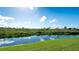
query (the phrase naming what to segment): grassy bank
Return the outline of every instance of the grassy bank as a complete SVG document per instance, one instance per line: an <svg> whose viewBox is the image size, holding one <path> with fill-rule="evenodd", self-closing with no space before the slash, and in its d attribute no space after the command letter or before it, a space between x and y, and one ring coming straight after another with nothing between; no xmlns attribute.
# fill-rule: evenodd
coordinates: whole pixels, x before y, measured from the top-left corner
<svg viewBox="0 0 79 59"><path fill-rule="evenodd" d="M49 40L41 42L38 42L30 44L26 44L22 45L12 46L0 48L1 51L79 51L79 38L69 38L65 39L61 39L53 40Z"/></svg>

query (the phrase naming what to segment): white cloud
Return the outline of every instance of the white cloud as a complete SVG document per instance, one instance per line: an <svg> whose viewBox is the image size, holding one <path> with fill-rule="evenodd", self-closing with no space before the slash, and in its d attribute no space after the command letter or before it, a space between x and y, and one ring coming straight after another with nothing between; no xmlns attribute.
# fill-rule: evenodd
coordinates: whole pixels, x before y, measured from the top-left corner
<svg viewBox="0 0 79 59"><path fill-rule="evenodd" d="M13 28L19 28L19 25L15 23L10 23L12 24L8 27L13 27L11 28L15 27Z"/></svg>
<svg viewBox="0 0 79 59"><path fill-rule="evenodd" d="M22 11L27 11L27 12L31 10L31 11L38 8L35 7L29 6L27 7L19 7L18 9Z"/></svg>
<svg viewBox="0 0 79 59"><path fill-rule="evenodd" d="M5 22L0 22L0 26L4 27L8 26L6 27L10 26Z"/></svg>
<svg viewBox="0 0 79 59"><path fill-rule="evenodd" d="M3 20L14 20L16 18L5 16L0 15L0 21Z"/></svg>
<svg viewBox="0 0 79 59"><path fill-rule="evenodd" d="M54 24L49 27L53 28L62 28L62 25L58 24Z"/></svg>
<svg viewBox="0 0 79 59"><path fill-rule="evenodd" d="M14 20L16 18L5 16L0 15L0 26L9 26L7 22L7 21Z"/></svg>
<svg viewBox="0 0 79 59"><path fill-rule="evenodd" d="M31 21L25 21L24 24L31 24Z"/></svg>
<svg viewBox="0 0 79 59"><path fill-rule="evenodd" d="M21 23L16 24L18 23L10 23L12 24L8 27L17 28L23 28L21 27L27 28L31 28L31 23L33 22L29 21L25 21ZM22 25L22 23L23 23L23 24Z"/></svg>
<svg viewBox="0 0 79 59"><path fill-rule="evenodd" d="M56 21L56 19L52 19L54 20L49 21L49 23L55 23Z"/></svg>
<svg viewBox="0 0 79 59"><path fill-rule="evenodd" d="M34 10L34 7L27 7L31 10Z"/></svg>
<svg viewBox="0 0 79 59"><path fill-rule="evenodd" d="M59 22L58 20L54 19L53 19L50 21L49 22L51 26L49 27L54 28L62 28L62 26Z"/></svg>
<svg viewBox="0 0 79 59"><path fill-rule="evenodd" d="M42 16L40 20L41 23L45 21L47 18L46 16Z"/></svg>

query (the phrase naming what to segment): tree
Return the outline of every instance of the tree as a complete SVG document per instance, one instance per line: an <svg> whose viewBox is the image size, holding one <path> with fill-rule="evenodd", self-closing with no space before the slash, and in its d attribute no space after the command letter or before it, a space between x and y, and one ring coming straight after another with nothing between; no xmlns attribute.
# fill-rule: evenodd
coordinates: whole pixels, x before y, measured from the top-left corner
<svg viewBox="0 0 79 59"><path fill-rule="evenodd" d="M64 28L65 29L67 29L66 25Z"/></svg>
<svg viewBox="0 0 79 59"><path fill-rule="evenodd" d="M67 28L70 30L72 30L72 28Z"/></svg>

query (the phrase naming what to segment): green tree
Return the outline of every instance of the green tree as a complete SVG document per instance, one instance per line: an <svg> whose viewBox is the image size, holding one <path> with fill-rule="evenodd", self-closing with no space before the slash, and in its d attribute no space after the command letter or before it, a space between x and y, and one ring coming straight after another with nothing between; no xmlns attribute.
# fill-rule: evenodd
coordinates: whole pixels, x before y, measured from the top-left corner
<svg viewBox="0 0 79 59"><path fill-rule="evenodd" d="M66 25L64 28L65 29L67 29Z"/></svg>

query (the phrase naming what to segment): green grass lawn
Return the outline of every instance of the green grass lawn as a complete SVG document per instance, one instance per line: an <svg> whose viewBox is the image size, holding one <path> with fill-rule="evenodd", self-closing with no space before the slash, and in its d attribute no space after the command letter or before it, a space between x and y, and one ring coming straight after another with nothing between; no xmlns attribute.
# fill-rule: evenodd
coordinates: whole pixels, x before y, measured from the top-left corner
<svg viewBox="0 0 79 59"><path fill-rule="evenodd" d="M61 39L53 40L48 40L41 42L37 42L30 44L25 44L21 45L11 46L0 48L0 51L79 51L79 38L69 38L65 39Z"/></svg>

